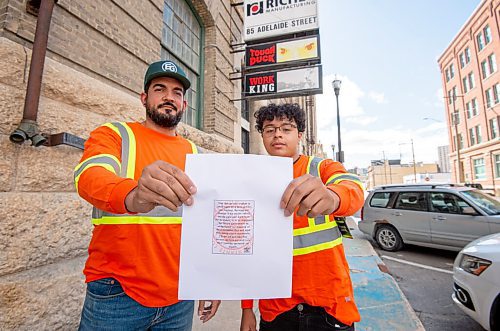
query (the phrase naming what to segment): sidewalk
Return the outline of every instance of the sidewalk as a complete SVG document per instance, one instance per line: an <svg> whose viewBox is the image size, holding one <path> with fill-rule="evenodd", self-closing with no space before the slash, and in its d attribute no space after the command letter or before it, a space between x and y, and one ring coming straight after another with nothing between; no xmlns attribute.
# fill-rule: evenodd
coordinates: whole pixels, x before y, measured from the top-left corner
<svg viewBox="0 0 500 331"><path fill-rule="evenodd" d="M353 283L356 303L361 315L361 322L356 323L356 331L408 331L425 330L418 318L392 276L387 273L387 268L367 240L359 238L360 233L354 221L349 218L348 223L350 228L354 228L353 234L355 238L351 240L347 239L343 241ZM239 327L241 312L239 301L223 301L216 316L203 326L195 315L193 326L193 331L238 331Z"/></svg>

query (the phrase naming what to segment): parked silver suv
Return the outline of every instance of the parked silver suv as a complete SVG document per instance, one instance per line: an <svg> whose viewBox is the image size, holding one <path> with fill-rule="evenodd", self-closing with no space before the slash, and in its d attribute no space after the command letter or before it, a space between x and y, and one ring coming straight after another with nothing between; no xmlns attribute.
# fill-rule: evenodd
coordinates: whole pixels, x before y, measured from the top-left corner
<svg viewBox="0 0 500 331"><path fill-rule="evenodd" d="M437 248L459 251L470 242L484 235L500 232L500 202L494 198L483 193L476 189L452 184L434 185L392 185L377 187L368 195L362 208L359 229L363 232L373 237L382 249L389 251L396 251L402 248L405 243Z"/></svg>

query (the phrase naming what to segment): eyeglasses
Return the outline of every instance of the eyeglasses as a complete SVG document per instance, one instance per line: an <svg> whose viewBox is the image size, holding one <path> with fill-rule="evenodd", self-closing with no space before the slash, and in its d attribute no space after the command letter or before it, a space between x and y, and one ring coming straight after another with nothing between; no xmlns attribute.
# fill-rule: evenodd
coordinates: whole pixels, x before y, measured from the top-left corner
<svg viewBox="0 0 500 331"><path fill-rule="evenodd" d="M277 127L273 126L268 126L264 127L262 132L264 136L273 136L276 132L279 129L283 134L287 135L293 132L297 127L296 125L287 123L286 124L282 124L282 125Z"/></svg>

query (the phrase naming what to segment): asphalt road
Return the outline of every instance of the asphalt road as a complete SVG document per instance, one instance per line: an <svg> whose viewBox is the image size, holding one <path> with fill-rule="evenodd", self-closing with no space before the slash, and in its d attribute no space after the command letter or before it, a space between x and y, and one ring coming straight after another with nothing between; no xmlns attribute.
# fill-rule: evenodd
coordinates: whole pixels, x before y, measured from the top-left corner
<svg viewBox="0 0 500 331"><path fill-rule="evenodd" d="M457 330L480 331L484 330L480 325L464 313L456 306L451 297L453 282L453 263L457 253L443 250L427 248L410 245L405 246L400 252L389 252L379 249L375 241L369 240L388 268L390 273L395 279L427 331L453 331ZM369 238L354 228L353 232L354 236L363 236ZM406 264L405 261L419 264L419 266ZM439 269L435 270L425 267L431 267Z"/></svg>

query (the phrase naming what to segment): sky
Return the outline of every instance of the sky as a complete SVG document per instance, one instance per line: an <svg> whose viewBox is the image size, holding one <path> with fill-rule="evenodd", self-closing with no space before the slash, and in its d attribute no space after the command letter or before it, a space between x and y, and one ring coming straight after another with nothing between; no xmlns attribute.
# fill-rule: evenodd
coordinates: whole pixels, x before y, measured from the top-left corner
<svg viewBox="0 0 500 331"><path fill-rule="evenodd" d="M332 156L332 144L337 146L336 100L332 85L335 76L342 81L339 97L341 140L346 168L360 167L367 168L372 160L389 159L401 159L404 164L412 162L412 139L416 162L438 162L437 146L449 145L447 134L441 75L437 61L479 4L479 0L319 0L319 9L321 60L323 65L323 94L316 96L317 106L318 137L328 155Z"/></svg>

